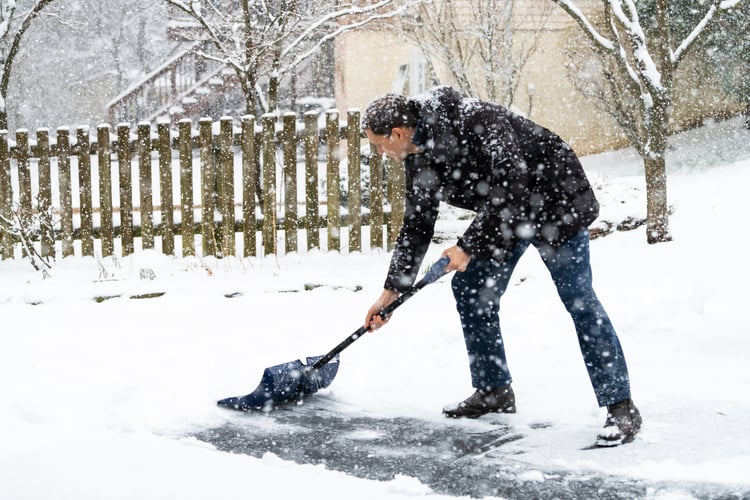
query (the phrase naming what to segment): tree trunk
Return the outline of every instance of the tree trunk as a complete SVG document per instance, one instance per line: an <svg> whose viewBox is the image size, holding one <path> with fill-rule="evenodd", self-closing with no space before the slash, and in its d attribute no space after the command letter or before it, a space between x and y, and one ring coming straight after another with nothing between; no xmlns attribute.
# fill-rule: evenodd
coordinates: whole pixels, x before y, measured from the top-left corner
<svg viewBox="0 0 750 500"><path fill-rule="evenodd" d="M671 241L671 236L669 230L667 195L666 164L664 154L644 157L644 161L646 180L647 202L647 243L652 244L662 242Z"/></svg>
<svg viewBox="0 0 750 500"><path fill-rule="evenodd" d="M6 61L0 61L1 66L0 69L0 130L7 130L8 126L7 103L8 78L6 76L6 71L10 71L10 64L7 64Z"/></svg>
<svg viewBox="0 0 750 500"><path fill-rule="evenodd" d="M4 106L0 109L0 130L7 130L8 126L8 119L6 109ZM0 99L4 100L4 96L0 96Z"/></svg>
<svg viewBox="0 0 750 500"><path fill-rule="evenodd" d="M32 22L45 7L55 0L38 0L31 11L24 18L13 37L7 50L6 56L2 63L2 68L0 71L0 99L2 100L0 108L0 130L6 130L8 125L7 114L7 94L12 68L15 58L19 51L22 38ZM12 7L11 14L16 8Z"/></svg>
<svg viewBox="0 0 750 500"><path fill-rule="evenodd" d="M668 112L670 100L670 83L669 78L671 74L663 74L666 81L665 88L652 91L653 103L652 113L648 128L648 147L644 156L647 198L647 242L651 244L673 240L669 231L667 192L666 157L668 130Z"/></svg>

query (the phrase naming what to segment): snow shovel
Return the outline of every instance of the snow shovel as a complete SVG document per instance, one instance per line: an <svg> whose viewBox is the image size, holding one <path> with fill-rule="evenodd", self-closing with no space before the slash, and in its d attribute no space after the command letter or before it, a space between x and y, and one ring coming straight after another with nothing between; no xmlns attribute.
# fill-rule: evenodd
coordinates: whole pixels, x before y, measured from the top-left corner
<svg viewBox="0 0 750 500"><path fill-rule="evenodd" d="M370 330L363 325L324 356L308 357L305 364L298 360L273 366L265 369L260 383L254 391L244 396L226 398L218 401L217 406L242 411L270 411L280 404L300 402L303 398L329 386L337 374L339 363L338 354ZM430 267L424 277L403 293L393 302L379 312L380 317L385 318L423 287L434 282L446 274L445 268L450 262L449 257L443 257Z"/></svg>

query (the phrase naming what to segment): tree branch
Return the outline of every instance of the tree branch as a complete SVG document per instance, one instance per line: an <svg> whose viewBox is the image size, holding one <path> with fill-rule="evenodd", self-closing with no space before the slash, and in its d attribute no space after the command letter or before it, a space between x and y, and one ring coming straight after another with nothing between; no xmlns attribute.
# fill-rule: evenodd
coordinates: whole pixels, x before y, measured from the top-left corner
<svg viewBox="0 0 750 500"><path fill-rule="evenodd" d="M582 28L587 37L600 49L609 52L614 51L615 47L614 43L599 33L580 10L569 0L551 0L559 6L573 18Z"/></svg>
<svg viewBox="0 0 750 500"><path fill-rule="evenodd" d="M692 46L714 17L718 10L725 9L724 4L729 5L725 8L730 8L742 0L736 0L728 2L723 2L720 0L713 0L709 9L699 23L695 27L679 45L676 50L671 53L671 60L673 64L678 63Z"/></svg>

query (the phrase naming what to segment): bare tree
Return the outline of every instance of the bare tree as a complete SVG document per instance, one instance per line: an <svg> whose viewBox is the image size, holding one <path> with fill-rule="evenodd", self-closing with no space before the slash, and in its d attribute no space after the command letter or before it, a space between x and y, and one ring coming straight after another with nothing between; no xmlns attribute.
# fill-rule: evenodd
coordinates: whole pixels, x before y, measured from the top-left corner
<svg viewBox="0 0 750 500"><path fill-rule="evenodd" d="M211 40L215 53L200 53L205 58L218 61L234 70L245 98L246 113L255 113L259 106L266 111L276 107L278 103L278 82L300 64L312 56L325 44L344 32L359 28L375 20L394 17L423 0L380 0L360 6L357 2L347 3L334 0L281 0L274 2L241 0L237 1L207 0L165 0L171 5L194 19L202 29L198 36ZM268 100L264 100L259 84L263 78L269 80Z"/></svg>
<svg viewBox="0 0 750 500"><path fill-rule="evenodd" d="M666 154L668 130L668 114L672 103L675 72L686 55L707 32L707 28L720 16L739 4L743 0L710 0L690 8L703 10L699 21L674 43L672 28L672 11L669 0L655 0L653 15L642 17L651 24L647 29L641 18L642 4L636 5L635 0L603 0L600 17L595 24L576 5L575 0L550 0L565 10L577 23L599 56L611 96L604 106L620 124L629 140L642 157L645 169L647 192L647 242L652 243L671 241L668 219L666 165Z"/></svg>
<svg viewBox="0 0 750 500"><path fill-rule="evenodd" d="M453 83L465 94L509 105L513 103L523 68L535 51L544 25L549 17L552 5L538 2L522 2L517 4L514 0L435 0L417 6L410 16L405 16L401 22L402 32L407 40L419 47L434 74L438 66L446 68ZM524 36L520 36L519 26L524 26Z"/></svg>
<svg viewBox="0 0 750 500"><path fill-rule="evenodd" d="M172 53L177 44L167 38L167 5L151 0L64 0L55 2L43 10L25 34L22 46L15 60L13 73L8 90L9 100L7 108L9 128L30 128L67 125L72 127L84 124L95 125L108 119L106 104L121 92L140 80Z"/></svg>
<svg viewBox="0 0 750 500"><path fill-rule="evenodd" d="M39 0L32 2L21 2L0 0L0 129L7 129L8 124L6 102L9 82L14 61L20 49L22 38L34 20L44 8L55 0ZM21 8L18 4L29 5L25 8Z"/></svg>

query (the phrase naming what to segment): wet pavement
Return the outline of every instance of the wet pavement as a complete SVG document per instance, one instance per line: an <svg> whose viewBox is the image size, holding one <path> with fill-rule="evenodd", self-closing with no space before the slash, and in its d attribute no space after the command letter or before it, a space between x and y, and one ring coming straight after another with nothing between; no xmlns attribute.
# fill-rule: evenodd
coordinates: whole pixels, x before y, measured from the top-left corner
<svg viewBox="0 0 750 500"><path fill-rule="evenodd" d="M224 425L196 432L193 436L223 451L260 457L269 451L283 459L302 464L322 464L327 468L361 478L387 481L398 475L415 477L439 494L476 497L493 496L512 499L614 499L654 498L667 493L680 494L680 498L723 500L736 499L750 500L750 488L735 490L728 484L651 482L589 471L544 470L513 458L513 454L521 453L518 446L505 446L523 439L523 435L499 420L479 426L450 420L440 423L411 418L385 418L355 413L346 413L331 409L331 405L308 403L302 406L277 410L268 414L237 414ZM594 455L603 451L591 450Z"/></svg>

